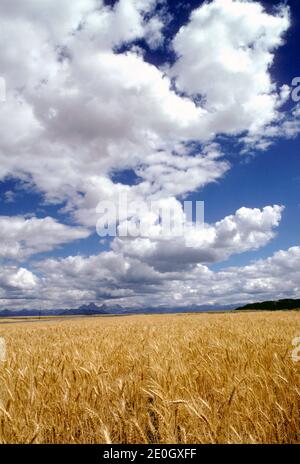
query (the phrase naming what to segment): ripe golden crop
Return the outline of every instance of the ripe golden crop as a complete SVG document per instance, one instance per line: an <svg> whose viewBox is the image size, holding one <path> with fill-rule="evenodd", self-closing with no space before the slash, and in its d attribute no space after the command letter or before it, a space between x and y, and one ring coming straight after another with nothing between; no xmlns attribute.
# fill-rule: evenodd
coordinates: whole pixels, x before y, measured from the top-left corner
<svg viewBox="0 0 300 464"><path fill-rule="evenodd" d="M292 312L199 314L81 318L25 322L0 324L0 336L6 341L6 360L0 363L0 443L11 443L300 443L300 362L292 361L293 338L300 335L300 313Z"/></svg>

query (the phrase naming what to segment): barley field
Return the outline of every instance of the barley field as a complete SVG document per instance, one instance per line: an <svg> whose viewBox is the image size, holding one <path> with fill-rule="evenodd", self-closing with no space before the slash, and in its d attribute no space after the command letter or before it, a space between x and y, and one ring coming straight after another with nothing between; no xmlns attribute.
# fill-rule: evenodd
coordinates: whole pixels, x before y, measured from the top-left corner
<svg viewBox="0 0 300 464"><path fill-rule="evenodd" d="M300 443L300 363L292 360L291 355L293 338L300 335L300 312L249 313L162 315L60 319L20 322L0 320L0 335L6 342L6 360L0 363L0 443L214 443Z"/></svg>

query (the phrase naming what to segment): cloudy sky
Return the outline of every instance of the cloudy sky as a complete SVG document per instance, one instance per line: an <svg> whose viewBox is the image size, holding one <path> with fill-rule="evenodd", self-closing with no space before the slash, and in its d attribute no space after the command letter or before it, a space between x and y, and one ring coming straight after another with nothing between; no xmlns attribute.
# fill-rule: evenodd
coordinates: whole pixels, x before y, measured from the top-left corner
<svg viewBox="0 0 300 464"><path fill-rule="evenodd" d="M291 84L300 73L299 41L300 37L300 9L297 0L279 1L215 0L210 1L132 0L106 1L96 0L0 0L0 76L6 87L6 98L0 100L0 308L52 308L75 307L88 302L113 302L132 308L163 305L176 306L195 304L236 304L273 298L300 297L300 196L299 142L300 124L300 90ZM171 207L180 217L184 200L205 201L205 225L201 231L191 228L189 244L181 237L163 237L160 232L156 215L147 216L148 233L138 236L100 238L96 231L98 217L97 206L101 201L115 201L122 195L141 204L154 200ZM132 219L128 214L122 222Z"/></svg>

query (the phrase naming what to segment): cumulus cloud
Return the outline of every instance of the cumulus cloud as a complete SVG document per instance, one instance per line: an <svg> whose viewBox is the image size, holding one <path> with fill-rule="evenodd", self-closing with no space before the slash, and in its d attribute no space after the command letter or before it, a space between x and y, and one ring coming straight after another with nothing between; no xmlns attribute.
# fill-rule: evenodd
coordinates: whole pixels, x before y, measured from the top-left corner
<svg viewBox="0 0 300 464"><path fill-rule="evenodd" d="M274 52L282 43L284 34L289 26L289 9L284 5L273 15L266 13L260 3L241 0L216 0L209 3L205 3L193 11L189 23L180 29L172 43L179 59L170 70L170 74L176 78L176 84L179 89L190 95L198 95L202 98L204 107L214 114L210 124L215 132L238 133L244 130L253 133L278 118L277 110L282 102L282 97L270 75L270 68L274 59Z"/></svg>
<svg viewBox="0 0 300 464"><path fill-rule="evenodd" d="M115 251L121 252L126 256L141 259L162 272L190 268L197 263L210 263L224 261L231 255L257 249L267 244L275 235L274 229L279 225L283 210L282 206L275 205L259 209L241 208L233 215L228 216L212 225L206 224L200 230L194 227L188 228L183 237L175 238L166 241L160 229L149 229L149 238L124 239L118 238L113 242L112 246Z"/></svg>
<svg viewBox="0 0 300 464"><path fill-rule="evenodd" d="M17 268L13 266L4 266L1 270L0 275L0 279L1 287L8 288L14 290L29 290L33 288L37 285L38 280L36 276L31 272L25 268Z"/></svg>
<svg viewBox="0 0 300 464"><path fill-rule="evenodd" d="M177 195L199 188L222 176L228 168L221 156L213 158L207 150L199 148L197 158L189 149L189 142L194 141L205 145L219 133L231 134L245 131L252 134L278 118L277 111L282 97L270 75L270 68L276 51L289 24L288 10L284 7L275 14L267 14L259 3L225 0L218 0L201 6L194 11L187 25L180 29L172 43L179 57L172 68L163 70L145 61L144 56L134 50L116 54L116 48L140 38L159 44L163 29L164 15L155 13L156 1L121 0L112 8L94 0L67 2L45 2L42 9L35 1L28 0L12 4L4 0L0 5L1 18L0 39L3 44L0 53L3 74L7 81L7 101L0 110L1 141L0 146L1 178L10 175L31 180L49 201L68 201L73 208L80 210L78 191L89 197L91 184L107 182L115 170L134 169L141 177L141 190L146 195L152 182L169 186L161 191L162 195ZM195 92L203 97L203 102L197 103L193 100ZM179 94L175 89L184 90L186 95Z"/></svg>
<svg viewBox="0 0 300 464"><path fill-rule="evenodd" d="M263 128L263 130L259 131L255 134L249 134L243 138L245 145L243 152L247 152L258 149L264 151L268 149L274 142L280 138L295 139L299 135L300 131L300 107L298 103L297 105L288 112L283 116L281 117L280 124L271 124Z"/></svg>
<svg viewBox="0 0 300 464"><path fill-rule="evenodd" d="M270 267L267 260L258 262L254 270L250 272L251 266L240 269L232 268L216 273L210 270L204 263L223 260L232 254L257 248L266 244L274 235L273 229L278 225L283 207L275 206L260 210L243 208L213 225L208 226L211 232L200 237L193 248L187 248L181 243L165 243L147 239L138 239L122 242L118 238L113 244L111 250L90 256L70 256L62 259L50 258L34 264L34 271L40 275L38 287L39 298L43 299L50 307L71 305L76 306L78 302L114 300L127 306L137 307L152 304L193 304L205 303L205 297L210 302L221 302L221 298L236 299L235 295L254 294L259 290L259 281L262 288L268 281L263 284L264 266ZM283 255L280 262L280 253L271 259L273 269L276 262L282 270L287 258L282 251ZM236 281L243 276L242 283ZM255 269L259 269L257 276ZM270 277L268 272L266 279Z"/></svg>
<svg viewBox="0 0 300 464"><path fill-rule="evenodd" d="M41 304L35 301L37 292L30 293L33 281L37 286L39 298L44 302L45 307L77 306L80 302L113 300L131 309L141 307L165 305L171 307L175 305L180 306L217 304L239 304L252 301L261 301L274 298L299 297L300 257L300 247L296 246L286 250L280 250L267 259L261 259L243 267L226 267L220 271L214 271L199 263L184 271L160 272L138 260L130 258L123 259L113 251L105 252L97 256L85 257L76 256L62 259L49 259L38 264L37 269L42 276L38 281L30 272L27 282L28 290L22 289L22 280L17 289L7 283L16 282L16 269L6 270L8 276L1 294L5 293L7 306L10 298L17 293L20 303L15 301L11 304L23 306L26 298L31 296L33 308Z"/></svg>
<svg viewBox="0 0 300 464"><path fill-rule="evenodd" d="M32 217L28 218L21 216L0 216L0 258L20 260L27 258L32 255L38 253L52 250L60 245L80 239L86 238L91 234L88 230L78 227L71 227L60 223L51 217L41 218Z"/></svg>
<svg viewBox="0 0 300 464"><path fill-rule="evenodd" d="M272 256L266 259L262 259L244 267L235 267L229 268L215 274L214 279L216 284L212 291L213 296L215 291L219 285L219 296L216 292L216 297L221 299L221 292L224 292L226 301L243 302L290 297L297 297L299 293L300 252L300 246L292 247L287 250L281 250L277 252Z"/></svg>
<svg viewBox="0 0 300 464"><path fill-rule="evenodd" d="M22 305L27 300L33 302L37 296L36 292L39 286L39 278L32 272L26 268L13 265L2 265L0 269L0 303L2 308L10 305L11 303L15 308L20 303L22 308Z"/></svg>

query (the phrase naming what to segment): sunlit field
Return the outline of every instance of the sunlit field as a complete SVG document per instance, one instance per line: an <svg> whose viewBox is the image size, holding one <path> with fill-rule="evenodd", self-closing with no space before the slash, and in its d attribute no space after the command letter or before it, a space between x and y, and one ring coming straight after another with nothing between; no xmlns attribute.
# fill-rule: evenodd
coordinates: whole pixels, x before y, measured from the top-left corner
<svg viewBox="0 0 300 464"><path fill-rule="evenodd" d="M0 337L5 338L7 349L6 360L0 363L0 442L5 443L271 443L300 443L300 362L294 362L291 357L293 338L300 335L300 312L284 312L165 315L34 320L27 322L0 321Z"/></svg>

